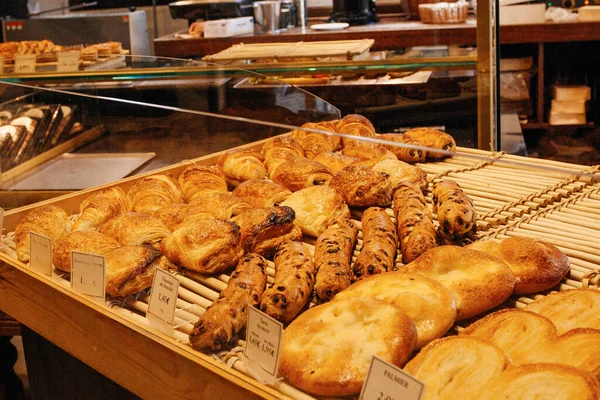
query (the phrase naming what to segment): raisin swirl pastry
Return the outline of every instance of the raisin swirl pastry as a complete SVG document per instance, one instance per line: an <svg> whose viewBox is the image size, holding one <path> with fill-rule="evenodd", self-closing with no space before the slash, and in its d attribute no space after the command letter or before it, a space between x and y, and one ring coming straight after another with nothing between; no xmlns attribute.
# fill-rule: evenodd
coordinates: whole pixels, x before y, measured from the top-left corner
<svg viewBox="0 0 600 400"><path fill-rule="evenodd" d="M472 200L462 190L456 182L449 180L442 180L434 185L433 194L433 207L437 215L440 226L439 233L441 237L447 241L452 242L459 240L475 232L476 228L476 212Z"/></svg>
<svg viewBox="0 0 600 400"><path fill-rule="evenodd" d="M227 184L224 172L219 166L215 165L211 166L191 165L184 169L179 176L178 180L184 200L188 203L193 202L197 194L205 190L210 190L223 192L227 192Z"/></svg>
<svg viewBox="0 0 600 400"><path fill-rule="evenodd" d="M195 324L193 329L189 336L192 347L197 350L204 352L217 352L230 342L234 335L238 333L246 324L248 312L248 307L259 305L266 286L267 278L266 270L267 262L261 255L251 253L246 255L239 261L235 270L232 274L227 286Z"/></svg>
<svg viewBox="0 0 600 400"><path fill-rule="evenodd" d="M344 197L347 204L351 206L387 206L391 204L392 188L392 183L388 174L375 171L365 166L359 165L353 165L343 169L335 175L330 182L330 186L338 190Z"/></svg>
<svg viewBox="0 0 600 400"><path fill-rule="evenodd" d="M415 128L404 133L404 139L412 140L424 146L434 149L439 149L449 151L456 151L456 144L454 138L450 135L444 132L430 128ZM437 160L447 157L447 155L432 151L427 151L426 155L426 159Z"/></svg>
<svg viewBox="0 0 600 400"><path fill-rule="evenodd" d="M425 161L427 152L423 150L405 147L397 146L391 144L383 146L394 154L395 154L398 160L409 163L421 162ZM421 145L421 144L400 134L389 133L385 134L379 134L376 138L392 142L416 145Z"/></svg>

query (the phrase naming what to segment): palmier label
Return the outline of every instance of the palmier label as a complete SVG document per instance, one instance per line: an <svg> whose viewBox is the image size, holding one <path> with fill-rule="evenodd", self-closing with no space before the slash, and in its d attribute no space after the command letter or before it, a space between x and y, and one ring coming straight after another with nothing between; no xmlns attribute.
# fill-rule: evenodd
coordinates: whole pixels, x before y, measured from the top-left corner
<svg viewBox="0 0 600 400"><path fill-rule="evenodd" d="M424 391L425 385L399 368L387 362L376 356L373 356L369 369L369 371L364 383L361 391L360 400L420 400Z"/></svg>
<svg viewBox="0 0 600 400"><path fill-rule="evenodd" d="M105 257L102 255L98 255L75 251L71 251L71 287L78 292L83 294L88 295L100 300L104 300L105 296L105 287L106 283L105 272Z"/></svg>
<svg viewBox="0 0 600 400"><path fill-rule="evenodd" d="M246 346L244 352L244 356L274 378L277 378L283 328L283 324L264 313L254 307L249 308L246 330L247 334L246 339Z"/></svg>
<svg viewBox="0 0 600 400"><path fill-rule="evenodd" d="M36 55L14 55L14 74L34 73L36 69Z"/></svg>
<svg viewBox="0 0 600 400"><path fill-rule="evenodd" d="M40 274L51 276L52 272L52 240L48 237L34 232L30 232L30 265L31 269Z"/></svg>
<svg viewBox="0 0 600 400"><path fill-rule="evenodd" d="M57 72L73 72L79 70L79 64L80 56L79 52L59 52L57 55Z"/></svg>
<svg viewBox="0 0 600 400"><path fill-rule="evenodd" d="M180 282L176 277L161 269L157 269L154 276L147 312L146 316L150 319L154 319L172 327L175 315L177 296Z"/></svg>

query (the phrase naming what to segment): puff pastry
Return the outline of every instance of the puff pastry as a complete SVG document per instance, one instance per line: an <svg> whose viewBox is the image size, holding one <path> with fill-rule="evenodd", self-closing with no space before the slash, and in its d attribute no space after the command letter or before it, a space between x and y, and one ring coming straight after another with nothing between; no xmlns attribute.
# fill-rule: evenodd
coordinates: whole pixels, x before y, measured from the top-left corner
<svg viewBox="0 0 600 400"><path fill-rule="evenodd" d="M244 200L253 207L271 207L279 204L289 197L292 193L291 191L284 187L271 181L265 180L252 179L242 183L233 190L232 194Z"/></svg>
<svg viewBox="0 0 600 400"><path fill-rule="evenodd" d="M319 163L325 166L331 170L333 174L337 173L342 169L346 167L351 165L359 160L358 158L345 156L343 154L336 152L323 152L315 157L314 161Z"/></svg>
<svg viewBox="0 0 600 400"><path fill-rule="evenodd" d="M441 237L449 242L454 242L459 240L474 233L476 229L476 221L477 215L471 198L465 194L456 182L449 180L442 180L434 185L433 192L433 208L437 215L438 221L440 225L439 229L439 233Z"/></svg>
<svg viewBox="0 0 600 400"><path fill-rule="evenodd" d="M427 152L423 150L389 144L384 147L395 154L398 160L409 163L421 162L425 161ZM403 144L417 145L421 146L421 144L409 138L407 138L400 134L388 133L386 134L379 134L376 138L388 141Z"/></svg>
<svg viewBox="0 0 600 400"><path fill-rule="evenodd" d="M277 167L286 161L296 158L304 158L304 150L300 143L290 136L278 136L268 140L263 146L262 153L264 155L265 159L264 163L267 169L269 175L275 171Z"/></svg>
<svg viewBox="0 0 600 400"><path fill-rule="evenodd" d="M345 123L338 128L340 134L356 136L364 137L369 138L374 138L376 134L374 129L370 125L359 122L352 122L350 123ZM342 137L342 145L344 148L355 144L368 143L368 142L363 141L346 137Z"/></svg>
<svg viewBox="0 0 600 400"><path fill-rule="evenodd" d="M195 214L207 214L206 207L192 204L173 204L164 206L158 209L154 212L153 217L158 220L168 228L171 232L177 228L188 216Z"/></svg>
<svg viewBox="0 0 600 400"><path fill-rule="evenodd" d="M332 222L338 218L350 218L350 211L341 194L335 189L329 186L313 186L294 193L285 201L281 205L290 207L295 211L296 219L295 221L301 229L304 234L316 237L323 233Z"/></svg>
<svg viewBox="0 0 600 400"><path fill-rule="evenodd" d="M456 144L454 138L450 135L444 132L431 128L417 128L404 132L404 138L417 142L424 146L434 149L439 149L449 151L456 151ZM447 157L447 155L431 150L426 153L426 159L437 160Z"/></svg>
<svg viewBox="0 0 600 400"><path fill-rule="evenodd" d="M110 219L120 214L127 212L131 210L131 204L125 192L119 187L114 187L92 195L86 198L80 205L80 215L75 219L72 230L77 231L99 230L100 226Z"/></svg>
<svg viewBox="0 0 600 400"><path fill-rule="evenodd" d="M333 145L330 140L322 135L317 133L310 133L299 140L304 150L305 155L308 159L312 160L318 155L325 152L331 152L335 149Z"/></svg>
<svg viewBox="0 0 600 400"><path fill-rule="evenodd" d="M192 202L197 194L198 193L204 190L209 190L227 192L227 184L224 172L218 165L209 166L191 165L184 169L179 176L178 180L184 200L188 203Z"/></svg>
<svg viewBox="0 0 600 400"><path fill-rule="evenodd" d="M240 238L240 229L235 223L221 220L217 218L203 214L194 214L185 219L183 223L161 242L161 252L172 262L177 265L206 275L220 273L225 271L236 264L243 255L243 251L239 244Z"/></svg>
<svg viewBox="0 0 600 400"><path fill-rule="evenodd" d="M338 132L337 124L330 121L315 123L309 122L302 125L300 129L296 129L291 132L291 136L295 139L301 143L306 136L312 135L316 135L326 139L332 149L335 150L339 149L341 146L341 139L339 136L322 133L314 132L310 130L318 130L336 133ZM303 148L307 149L306 148L303 144Z"/></svg>
<svg viewBox="0 0 600 400"><path fill-rule="evenodd" d="M252 206L242 199L228 192L217 192L205 191L198 194L191 204L204 212L212 215L218 218L224 219L228 219L252 208Z"/></svg>
<svg viewBox="0 0 600 400"><path fill-rule="evenodd" d="M289 160L280 165L271 175L271 179L275 182L287 188L293 192L300 190L304 188L319 185L325 185L329 183L333 175L330 169L319 163L306 159Z"/></svg>
<svg viewBox="0 0 600 400"><path fill-rule="evenodd" d="M162 259L161 253L157 250L149 246L124 246L110 251L105 254L106 266L106 293L113 297L126 297L138 293L147 288L151 287L155 272L157 268L165 269Z"/></svg>
<svg viewBox="0 0 600 400"><path fill-rule="evenodd" d="M397 189L399 185L406 181L416 184L424 192L427 188L428 182L427 177L427 173L420 168L398 160L382 160L373 166L373 170L379 172L383 172L389 175L392 182L393 190Z"/></svg>
<svg viewBox="0 0 600 400"><path fill-rule="evenodd" d="M108 221L101 227L100 232L115 239L123 246L138 246L145 244L157 247L162 240L170 234L170 230L161 222L157 219L146 214L141 213L130 212L118 216Z"/></svg>
<svg viewBox="0 0 600 400"><path fill-rule="evenodd" d="M347 124L354 123L358 123L365 126L370 130L374 132L376 131L374 126L368 118L362 115L358 114L348 114L337 122L337 127L338 131L343 126Z"/></svg>
<svg viewBox="0 0 600 400"><path fill-rule="evenodd" d="M99 255L103 255L112 250L121 246L115 239L95 231L72 231L61 238L53 245L52 254L52 260L54 267L62 271L71 272L71 251L77 251Z"/></svg>
<svg viewBox="0 0 600 400"><path fill-rule="evenodd" d="M235 186L246 180L253 179L263 179L267 176L267 172L263 163L265 159L263 155L256 151L248 149L235 149L226 152L219 157L218 164L223 170L230 185Z"/></svg>
<svg viewBox="0 0 600 400"><path fill-rule="evenodd" d="M159 208L165 205L183 203L183 197L177 181L169 174L163 174L161 175L154 175L146 177L135 183L128 191L128 197L131 202L131 207L132 211L145 213L151 215Z"/></svg>
<svg viewBox="0 0 600 400"><path fill-rule="evenodd" d="M16 251L19 261L27 264L30 260L30 232L39 233L51 239L54 246L58 240L66 234L71 231L72 223L65 211L58 207L51 205L45 205L37 208L27 214L16 226L14 239L16 247Z"/></svg>
<svg viewBox="0 0 600 400"><path fill-rule="evenodd" d="M391 204L392 194L392 182L387 173L377 172L365 166L352 165L343 169L335 175L330 182L330 186L338 190L344 197L347 204L351 206L380 206L384 207Z"/></svg>
<svg viewBox="0 0 600 400"><path fill-rule="evenodd" d="M388 159L397 160L397 157L391 152L379 144L371 143L352 143L342 149L342 154L348 157L352 157L360 160L355 163L359 163L371 167L380 161Z"/></svg>

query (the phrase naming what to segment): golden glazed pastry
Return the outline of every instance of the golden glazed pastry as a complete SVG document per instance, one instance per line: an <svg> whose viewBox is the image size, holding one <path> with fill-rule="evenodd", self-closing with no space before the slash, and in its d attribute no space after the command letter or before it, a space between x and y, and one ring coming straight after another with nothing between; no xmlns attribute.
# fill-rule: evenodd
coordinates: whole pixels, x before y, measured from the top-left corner
<svg viewBox="0 0 600 400"><path fill-rule="evenodd" d="M54 246L58 240L66 234L71 231L72 224L66 212L60 208L52 205L46 205L38 207L27 214L16 226L14 239L15 241L16 251L19 261L26 263L30 261L30 232L39 233L51 239Z"/></svg>
<svg viewBox="0 0 600 400"><path fill-rule="evenodd" d="M422 349L416 357L406 364L405 371L425 384L423 399L434 400L479 399L476 395L480 387L501 374L510 364L509 360L497 346L483 339L465 336L455 336L435 340Z"/></svg>
<svg viewBox="0 0 600 400"><path fill-rule="evenodd" d="M361 165L365 165L371 168L380 161L388 159L397 160L397 157L391 152L379 144L371 143L362 142L358 143L352 143L342 149L341 152L344 156L360 159L355 163L360 163Z"/></svg>
<svg viewBox="0 0 600 400"><path fill-rule="evenodd" d="M336 126L338 131L343 126L347 124L353 123L357 123L361 124L365 126L370 130L374 132L376 131L370 120L366 117L362 115L358 114L348 114L341 119L337 121L337 125Z"/></svg>
<svg viewBox="0 0 600 400"><path fill-rule="evenodd" d="M433 218L421 190L416 184L404 181L397 188L394 193L393 200L393 208L397 223L399 245L404 263L409 263L430 249L436 247L437 243L436 231L433 222Z"/></svg>
<svg viewBox="0 0 600 400"><path fill-rule="evenodd" d="M343 169L335 175L330 182L330 186L338 190L344 197L347 204L351 206L380 206L384 207L391 204L392 192L392 183L388 174L375 171L365 166L352 165Z"/></svg>
<svg viewBox="0 0 600 400"><path fill-rule="evenodd" d="M398 160L409 163L423 162L425 160L427 151L408 147L403 147L391 144L388 144L384 147L395 154ZM379 139L402 144L417 145L421 146L421 144L415 141L405 137L400 134L388 133L386 134L380 134L376 137Z"/></svg>
<svg viewBox="0 0 600 400"><path fill-rule="evenodd" d="M228 192L217 192L205 191L196 195L194 201L190 204L218 218L225 219L229 219L243 212L253 208L253 207L240 197L235 196Z"/></svg>
<svg viewBox="0 0 600 400"><path fill-rule="evenodd" d="M309 122L302 125L301 128L293 130L290 135L299 142L302 143L305 138L310 135L316 135L321 137L329 143L326 147L331 147L332 151L338 150L341 146L341 139L339 136L331 135L324 133L314 132L313 130L325 131L334 133L338 133L337 124L329 121L324 122L314 123ZM302 147L306 150L304 143Z"/></svg>
<svg viewBox="0 0 600 400"><path fill-rule="evenodd" d="M561 364L576 367L593 375L600 380L600 330L588 328L578 328L569 331L559 336L553 341L549 343L540 343L540 347L538 351L533 354L534 362L547 362Z"/></svg>
<svg viewBox="0 0 600 400"><path fill-rule="evenodd" d="M350 286L352 277L350 264L353 253L354 246L358 233L358 229L354 223L348 218L340 218L332 223L318 238L315 247L315 265L317 272L316 276L315 291L318 298L322 301L328 301L337 293Z"/></svg>
<svg viewBox="0 0 600 400"><path fill-rule="evenodd" d="M356 136L370 138L374 138L376 135L375 130L366 124L358 122L344 123L339 129L340 134ZM351 146L355 144L366 143L362 141L346 137L342 137L342 146L345 147Z"/></svg>
<svg viewBox="0 0 600 400"><path fill-rule="evenodd" d="M264 160L264 156L260 153L256 151L248 149L235 149L226 152L219 157L218 164L223 170L230 185L235 186L244 181L251 179L263 179L268 175L265 167L263 164Z"/></svg>
<svg viewBox="0 0 600 400"><path fill-rule="evenodd" d="M127 212L131 210L131 204L125 192L120 187L114 187L94 194L88 197L81 203L79 216L75 219L72 230L77 231L99 230L100 226L110 219L120 214Z"/></svg>
<svg viewBox="0 0 600 400"><path fill-rule="evenodd" d="M433 192L433 208L437 215L439 226L439 233L442 238L450 242L455 242L475 232L477 215L471 198L465 194L456 182L449 180L442 180L434 185Z"/></svg>
<svg viewBox="0 0 600 400"><path fill-rule="evenodd" d="M334 147L330 140L322 135L317 133L309 133L301 139L299 141L303 148L305 156L310 160L314 159L318 155L325 152L330 152L334 151Z"/></svg>
<svg viewBox="0 0 600 400"><path fill-rule="evenodd" d="M287 188L293 192L300 190L307 187L323 185L328 184L331 179L333 174L331 170L323 165L307 159L293 159L285 162L278 167L271 175L271 179L275 182Z"/></svg>
<svg viewBox="0 0 600 400"><path fill-rule="evenodd" d="M225 271L236 264L243 255L243 251L239 244L240 238L240 229L235 223L200 214L190 215L170 236L161 241L161 252L172 262L180 266L206 275L220 273Z"/></svg>
<svg viewBox="0 0 600 400"><path fill-rule="evenodd" d="M131 207L132 211L145 213L151 215L159 208L165 205L183 203L183 197L177 181L169 174L162 174L160 175L154 175L146 177L135 183L128 191L128 197L131 202Z"/></svg>
<svg viewBox="0 0 600 400"><path fill-rule="evenodd" d="M270 181L266 180L251 179L242 183L233 190L232 194L244 200L253 207L272 207L281 203L289 197L293 193L285 187Z"/></svg>
<svg viewBox="0 0 600 400"><path fill-rule="evenodd" d="M485 252L502 260L514 273L517 281L514 292L516 294L525 294L541 292L557 285L570 270L570 262L567 256L554 246L543 242L527 238L515 237L510 237L499 242L492 240L477 241L467 247Z"/></svg>
<svg viewBox="0 0 600 400"><path fill-rule="evenodd" d="M434 149L439 149L449 151L456 151L456 143L452 136L444 132L431 128L415 128L417 129L412 129L404 133L404 138L417 142L424 146ZM437 160L447 157L447 155L431 150L426 152L426 159Z"/></svg>
<svg viewBox="0 0 600 400"><path fill-rule="evenodd" d="M286 323L291 322L306 305L313 291L314 286L315 272L314 262L307 244L300 242L288 241L279 246L274 258L275 268L274 284L266 290L261 301L260 310L277 320Z"/></svg>
<svg viewBox="0 0 600 400"><path fill-rule="evenodd" d="M316 129L318 129L334 133L338 133L339 131L337 127L338 119L334 121L323 121L316 124ZM332 143L334 151L341 149L342 145L342 137L335 135L327 135L328 140Z"/></svg>
<svg viewBox="0 0 600 400"><path fill-rule="evenodd" d="M453 292L457 307L457 320L464 320L482 313L499 305L509 297L513 291L516 280L511 270L500 260L483 252L454 246L439 246L428 251L406 266L402 267L402 271L409 273L419 273L437 280Z"/></svg>
<svg viewBox="0 0 600 400"><path fill-rule="evenodd" d="M247 254L239 262L226 287L219 296L194 325L193 329L189 336L192 347L197 350L205 352L217 352L230 342L233 337L246 325L248 313L248 307L259 305L266 286L267 278L266 270L267 262L262 256L255 254Z"/></svg>
<svg viewBox="0 0 600 400"><path fill-rule="evenodd" d="M352 298L337 300L313 307L302 314L283 331L279 372L286 380L295 386L313 395L326 397L339 396L352 396L358 394L366 377L373 355L402 368L413 351L416 341L416 332L413 321L400 309L381 300L366 298Z"/></svg>
<svg viewBox="0 0 600 400"><path fill-rule="evenodd" d="M198 193L205 190L209 190L227 192L227 184L224 172L219 166L215 165L211 166L195 165L190 165L183 170L179 176L178 180L184 200L188 203L192 202L197 194Z"/></svg>
<svg viewBox="0 0 600 400"><path fill-rule="evenodd" d="M246 254L252 252L270 258L281 243L291 240L300 240L303 236L300 228L294 224L295 213L292 208L285 206L280 207L258 208L248 210L233 218L231 220L239 226L241 235L240 245Z"/></svg>
<svg viewBox="0 0 600 400"><path fill-rule="evenodd" d="M124 246L110 251L105 254L106 266L106 293L113 297L126 297L138 293L143 290L152 286L154 275L157 268L167 269L163 266L161 253L157 250L149 246Z"/></svg>
<svg viewBox="0 0 600 400"><path fill-rule="evenodd" d="M456 315L456 307L454 298L450 291L440 283L430 278L417 274L406 274L399 271L383 273L369 277L354 284L339 293L334 297L335 301L342 299L361 297L376 298L391 304L401 309L414 321L417 333L417 340L416 349L423 347L433 340L442 336L453 326Z"/></svg>
<svg viewBox="0 0 600 400"><path fill-rule="evenodd" d="M330 224L338 218L350 218L350 211L341 194L335 189L329 186L313 186L301 190L294 193L285 201L280 206L290 206L294 210L296 217L295 221L301 229L304 234L317 237L325 231Z"/></svg>
<svg viewBox="0 0 600 400"><path fill-rule="evenodd" d="M158 220L168 228L171 232L177 228L188 216L195 214L207 214L206 207L190 204L171 204L157 209L153 215L154 218Z"/></svg>
<svg viewBox="0 0 600 400"><path fill-rule="evenodd" d="M286 161L296 158L304 158L304 150L300 143L290 136L278 136L268 140L262 147L262 154L264 155L265 159L264 163L267 169L269 176L275 171L277 167Z"/></svg>
<svg viewBox="0 0 600 400"><path fill-rule="evenodd" d="M130 212L118 216L108 221L101 227L100 232L115 239L123 246L138 246L145 244L157 247L162 240L170 234L170 230L161 222L157 219L146 214L141 213Z"/></svg>
<svg viewBox="0 0 600 400"><path fill-rule="evenodd" d="M392 182L393 190L397 190L398 186L407 181L416 184L424 192L427 188L428 182L427 177L427 173L420 168L398 160L390 160L386 159L376 163L373 167L373 171L382 172L388 174Z"/></svg>
<svg viewBox="0 0 600 400"><path fill-rule="evenodd" d="M319 163L325 166L331 170L334 174L338 172L344 168L351 165L360 160L353 157L348 157L336 152L323 152L314 158L314 161Z"/></svg>
<svg viewBox="0 0 600 400"><path fill-rule="evenodd" d="M72 231L61 238L53 245L52 254L52 262L55 268L67 272L71 272L71 252L76 251L99 255L103 255L112 250L121 246L115 239L95 231Z"/></svg>

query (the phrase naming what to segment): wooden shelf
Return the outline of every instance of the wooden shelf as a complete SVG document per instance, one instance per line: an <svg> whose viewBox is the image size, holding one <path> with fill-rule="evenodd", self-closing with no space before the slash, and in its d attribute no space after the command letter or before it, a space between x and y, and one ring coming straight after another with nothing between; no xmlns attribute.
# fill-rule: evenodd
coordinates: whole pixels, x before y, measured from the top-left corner
<svg viewBox="0 0 600 400"><path fill-rule="evenodd" d="M592 129L596 127L596 124L593 122L589 122L585 124L569 125L552 125L546 122L528 122L521 125L523 129L542 129L571 127L572 128L587 128Z"/></svg>

